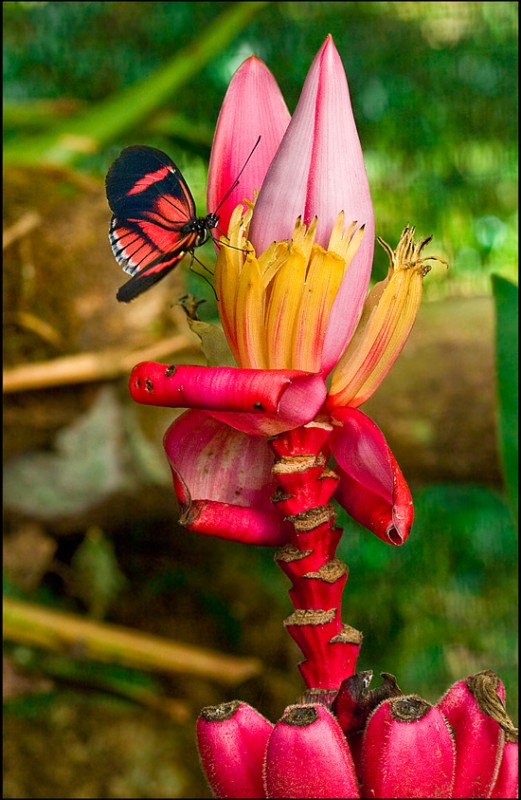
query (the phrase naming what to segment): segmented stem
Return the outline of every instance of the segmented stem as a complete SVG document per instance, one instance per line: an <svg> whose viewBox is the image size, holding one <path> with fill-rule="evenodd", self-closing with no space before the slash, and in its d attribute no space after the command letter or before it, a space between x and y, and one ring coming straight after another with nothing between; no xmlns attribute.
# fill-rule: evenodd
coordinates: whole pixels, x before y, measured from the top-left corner
<svg viewBox="0 0 521 800"><path fill-rule="evenodd" d="M336 512L330 501L339 480L338 476L327 467L324 448L331 432L331 425L315 423L280 435L270 441L277 458L273 472L279 487L272 499L284 516L294 526L291 541L276 553L275 560L293 584L289 592L295 610L283 623L301 650L306 659L299 664L299 669L309 690L336 691L344 679L354 674L363 634L341 621L342 594L348 575L347 566L334 555L343 530L335 524Z"/></svg>

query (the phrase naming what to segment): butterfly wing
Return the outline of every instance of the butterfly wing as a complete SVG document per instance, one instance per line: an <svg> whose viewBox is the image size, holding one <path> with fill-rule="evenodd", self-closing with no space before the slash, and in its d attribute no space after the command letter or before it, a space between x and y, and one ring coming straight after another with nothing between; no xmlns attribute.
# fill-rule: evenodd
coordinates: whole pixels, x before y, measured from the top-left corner
<svg viewBox="0 0 521 800"><path fill-rule="evenodd" d="M106 195L113 215L110 228L109 238L115 258L125 271L133 277L117 291L117 299L124 302L131 300L170 272L195 243L196 234L193 230L186 231L186 225L195 219L195 203L181 172L170 158L160 150L145 146L133 146L124 149L109 170L106 180Z"/></svg>

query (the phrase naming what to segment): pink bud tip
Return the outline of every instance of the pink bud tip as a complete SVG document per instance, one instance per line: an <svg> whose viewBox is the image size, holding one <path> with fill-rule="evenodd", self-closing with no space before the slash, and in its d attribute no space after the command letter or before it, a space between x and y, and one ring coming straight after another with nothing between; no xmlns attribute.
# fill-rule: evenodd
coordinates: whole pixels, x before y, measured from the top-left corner
<svg viewBox="0 0 521 800"><path fill-rule="evenodd" d="M510 740L506 740L504 747L503 754L497 777L491 793L489 796L497 800L514 800L519 797L518 745L518 741Z"/></svg>
<svg viewBox="0 0 521 800"><path fill-rule="evenodd" d="M235 700L230 702L204 708L201 712L197 721L197 740L202 766L213 793L220 798L265 798L262 773L266 747L273 725L248 704Z"/></svg>
<svg viewBox="0 0 521 800"><path fill-rule="evenodd" d="M289 705L281 719L275 726L267 747L265 777L267 797L274 798L359 798L360 794L352 757L340 727L334 717L323 705Z"/></svg>
<svg viewBox="0 0 521 800"><path fill-rule="evenodd" d="M488 797L497 777L504 744L504 734L498 719L505 715L502 699L504 695L504 687L495 673L486 670L454 684L440 700L437 707L447 719L453 729L456 747L456 773L453 794L453 798L483 798Z"/></svg>
<svg viewBox="0 0 521 800"><path fill-rule="evenodd" d="M450 798L454 776L455 754L449 726L440 711L418 696L410 695L384 701L375 710L368 720L362 742L362 777L364 796L378 798Z"/></svg>

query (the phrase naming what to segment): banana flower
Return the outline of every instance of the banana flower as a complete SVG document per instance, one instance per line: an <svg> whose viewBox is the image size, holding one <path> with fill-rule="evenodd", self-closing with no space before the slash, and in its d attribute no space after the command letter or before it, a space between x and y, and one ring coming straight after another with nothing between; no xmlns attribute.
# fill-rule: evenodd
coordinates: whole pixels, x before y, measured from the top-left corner
<svg viewBox="0 0 521 800"><path fill-rule="evenodd" d="M215 272L215 287L222 326L237 366L172 366L147 362L135 366L129 387L136 402L189 409L166 432L164 443L181 509L181 521L188 529L236 541L261 545L283 545L289 541L290 526L270 502L274 491L272 438L308 426L324 427L330 432L322 450L332 459L339 482L334 496L352 517L389 543L400 545L407 539L413 518L412 499L405 480L379 428L358 408L379 386L404 344L418 311L424 274L428 271L411 227L406 229L395 252L385 245L390 257L389 275L367 296L373 256L374 226L372 202L343 65L330 35L311 64L295 113L291 118L273 75L255 55L246 60L232 78L218 120L210 159L207 206L215 209L230 187L234 186L219 210L221 236ZM260 142L235 186L234 181L260 135Z"/></svg>

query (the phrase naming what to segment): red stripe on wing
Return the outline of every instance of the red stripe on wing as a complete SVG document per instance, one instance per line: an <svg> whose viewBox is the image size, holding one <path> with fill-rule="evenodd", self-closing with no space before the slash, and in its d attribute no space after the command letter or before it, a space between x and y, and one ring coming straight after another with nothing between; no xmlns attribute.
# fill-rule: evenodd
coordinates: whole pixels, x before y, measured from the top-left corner
<svg viewBox="0 0 521 800"><path fill-rule="evenodd" d="M134 185L127 191L127 197L144 191L155 183L163 180L171 170L167 167L163 167L153 173L149 173L138 179Z"/></svg>
<svg viewBox="0 0 521 800"><path fill-rule="evenodd" d="M137 221L130 223L120 221L113 216L109 237L115 258L124 270L133 276L145 272L160 272L163 268L166 272L173 267L194 244L195 234L181 236L176 232L168 231L161 227L145 221Z"/></svg>

